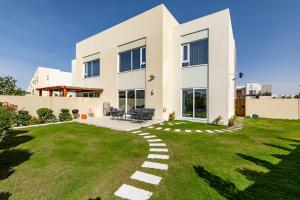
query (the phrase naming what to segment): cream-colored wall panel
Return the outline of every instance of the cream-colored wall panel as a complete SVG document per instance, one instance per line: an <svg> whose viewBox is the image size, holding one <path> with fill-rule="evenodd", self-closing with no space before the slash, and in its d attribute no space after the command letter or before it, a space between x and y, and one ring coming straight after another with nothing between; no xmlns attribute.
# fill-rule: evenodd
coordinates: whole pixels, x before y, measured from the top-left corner
<svg viewBox="0 0 300 200"><path fill-rule="evenodd" d="M100 59L100 52L97 52L89 55L87 55L83 57L83 61L84 63L90 61L98 59Z"/></svg>
<svg viewBox="0 0 300 200"><path fill-rule="evenodd" d="M181 88L190 88L201 87L206 88L207 86L207 74L208 76L207 69L207 65L203 65L203 66L196 67L192 67L182 68L181 71Z"/></svg>
<svg viewBox="0 0 300 200"><path fill-rule="evenodd" d="M123 72L118 74L118 90L137 89L144 89L146 80L145 79L145 69L141 69L143 70L139 70L127 72Z"/></svg>
<svg viewBox="0 0 300 200"><path fill-rule="evenodd" d="M118 52L128 51L128 50L136 48L143 46L147 45L146 44L146 38L141 38L143 39L139 39L125 44L119 46L118 48Z"/></svg>
<svg viewBox="0 0 300 200"><path fill-rule="evenodd" d="M208 30L202 30L204 31L200 31L189 34L182 36L181 37L181 42L182 44L187 43L194 41L199 40L206 38L208 38Z"/></svg>

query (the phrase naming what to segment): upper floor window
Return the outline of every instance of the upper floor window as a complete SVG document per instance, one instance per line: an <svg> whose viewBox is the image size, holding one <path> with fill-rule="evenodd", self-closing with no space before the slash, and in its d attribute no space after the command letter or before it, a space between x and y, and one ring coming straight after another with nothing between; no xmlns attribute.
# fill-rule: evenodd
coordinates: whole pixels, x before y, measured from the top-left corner
<svg viewBox="0 0 300 200"><path fill-rule="evenodd" d="M139 48L138 48L123 52L119 53L119 57L120 61L119 66L120 67L119 70L121 72L139 69L144 68L146 68L146 49L145 47L141 47Z"/></svg>
<svg viewBox="0 0 300 200"><path fill-rule="evenodd" d="M202 40L201 40L185 44L182 45L182 67L192 66L204 64L208 64L208 39L204 39Z"/></svg>
<svg viewBox="0 0 300 200"><path fill-rule="evenodd" d="M85 71L84 76L85 78L90 77L99 76L100 74L100 61L101 60L98 59L94 60L84 63L85 67Z"/></svg>

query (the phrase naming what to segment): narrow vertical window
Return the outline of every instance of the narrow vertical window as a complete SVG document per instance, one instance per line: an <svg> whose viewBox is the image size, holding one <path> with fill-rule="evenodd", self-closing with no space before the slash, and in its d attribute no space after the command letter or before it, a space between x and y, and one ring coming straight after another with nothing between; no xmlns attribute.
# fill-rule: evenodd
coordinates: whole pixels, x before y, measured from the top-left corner
<svg viewBox="0 0 300 200"><path fill-rule="evenodd" d="M189 65L189 49L190 45L188 44L186 44L182 46L182 67L190 66Z"/></svg>
<svg viewBox="0 0 300 200"><path fill-rule="evenodd" d="M142 48L141 49L141 68L146 68L146 48L144 47Z"/></svg>

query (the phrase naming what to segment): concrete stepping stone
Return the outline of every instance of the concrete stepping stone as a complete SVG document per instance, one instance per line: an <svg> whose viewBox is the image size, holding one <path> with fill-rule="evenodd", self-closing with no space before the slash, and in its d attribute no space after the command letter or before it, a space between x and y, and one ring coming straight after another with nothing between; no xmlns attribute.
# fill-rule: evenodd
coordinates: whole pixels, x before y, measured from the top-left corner
<svg viewBox="0 0 300 200"><path fill-rule="evenodd" d="M201 130L194 130L198 133L201 133L203 131Z"/></svg>
<svg viewBox="0 0 300 200"><path fill-rule="evenodd" d="M168 169L168 165L166 164L165 164L154 162L145 161L142 165L142 167L147 168L158 169L162 170L166 170Z"/></svg>
<svg viewBox="0 0 300 200"><path fill-rule="evenodd" d="M142 136L147 139L150 138L154 138L158 136L153 135L147 136L149 135L145 136Z"/></svg>
<svg viewBox="0 0 300 200"><path fill-rule="evenodd" d="M151 159L169 159L169 155L165 155L155 154L148 154L148 157L146 158Z"/></svg>
<svg viewBox="0 0 300 200"><path fill-rule="evenodd" d="M178 125L180 124L182 124L178 122L174 124Z"/></svg>
<svg viewBox="0 0 300 200"><path fill-rule="evenodd" d="M145 135L149 135L151 133L139 133L141 134L137 134L142 136Z"/></svg>
<svg viewBox="0 0 300 200"><path fill-rule="evenodd" d="M156 130L161 130L163 128L161 127L157 127Z"/></svg>
<svg viewBox="0 0 300 200"><path fill-rule="evenodd" d="M169 123L167 124L172 126L173 124L174 123Z"/></svg>
<svg viewBox="0 0 300 200"><path fill-rule="evenodd" d="M124 184L114 193L114 195L124 199L135 200L146 200L150 199L153 193L146 190L141 189L130 185Z"/></svg>
<svg viewBox="0 0 300 200"><path fill-rule="evenodd" d="M172 129L168 128L163 129L166 131L170 131Z"/></svg>
<svg viewBox="0 0 300 200"><path fill-rule="evenodd" d="M152 129L155 127L152 126L150 126L146 128Z"/></svg>
<svg viewBox="0 0 300 200"><path fill-rule="evenodd" d="M191 133L193 131L189 130L185 130L186 133Z"/></svg>
<svg viewBox="0 0 300 200"><path fill-rule="evenodd" d="M149 143L149 146L166 146L166 144L164 143Z"/></svg>
<svg viewBox="0 0 300 200"><path fill-rule="evenodd" d="M164 148L150 148L150 150L148 151L153 152L168 152L168 149Z"/></svg>
<svg viewBox="0 0 300 200"><path fill-rule="evenodd" d="M147 183L155 185L158 185L162 178L159 176L153 175L148 173L140 172L142 171L137 171L129 178L136 180Z"/></svg>
<svg viewBox="0 0 300 200"><path fill-rule="evenodd" d="M223 133L225 131L219 130L213 130L220 133Z"/></svg>
<svg viewBox="0 0 300 200"><path fill-rule="evenodd" d="M214 131L210 130L206 130L206 132L210 133L214 133Z"/></svg>
<svg viewBox="0 0 300 200"><path fill-rule="evenodd" d="M164 123L160 123L160 125L164 125Z"/></svg>
<svg viewBox="0 0 300 200"><path fill-rule="evenodd" d="M151 142L161 142L163 140L159 139L149 139L146 141Z"/></svg>
<svg viewBox="0 0 300 200"><path fill-rule="evenodd" d="M135 134L136 133L141 133L143 131L138 130L140 131L135 131L131 132Z"/></svg>
<svg viewBox="0 0 300 200"><path fill-rule="evenodd" d="M175 132L181 132L181 130L179 129L175 129Z"/></svg>

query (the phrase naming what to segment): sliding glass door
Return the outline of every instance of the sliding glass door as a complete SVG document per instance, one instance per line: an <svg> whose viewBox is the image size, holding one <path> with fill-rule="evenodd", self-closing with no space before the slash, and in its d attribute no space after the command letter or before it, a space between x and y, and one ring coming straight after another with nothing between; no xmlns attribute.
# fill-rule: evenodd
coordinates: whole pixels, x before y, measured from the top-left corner
<svg viewBox="0 0 300 200"><path fill-rule="evenodd" d="M145 108L145 90L137 89L133 89L135 90L131 90L119 91L118 95L119 97L119 110L121 110L127 113L128 112L132 111L133 109L140 108Z"/></svg>
<svg viewBox="0 0 300 200"><path fill-rule="evenodd" d="M193 118L207 119L207 98L206 89L190 88L188 89L183 89L182 92L182 117Z"/></svg>

